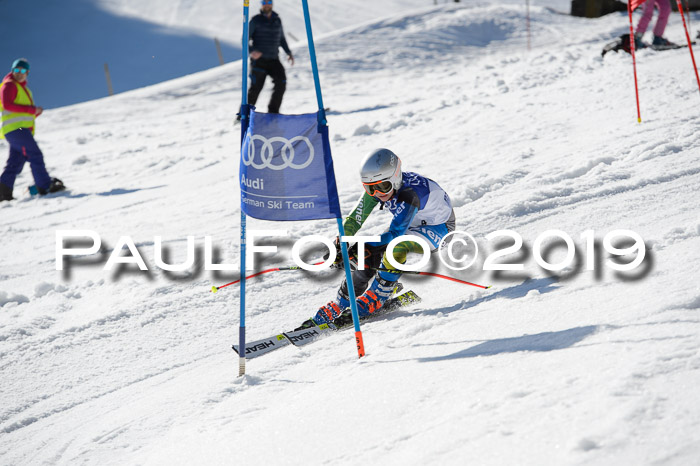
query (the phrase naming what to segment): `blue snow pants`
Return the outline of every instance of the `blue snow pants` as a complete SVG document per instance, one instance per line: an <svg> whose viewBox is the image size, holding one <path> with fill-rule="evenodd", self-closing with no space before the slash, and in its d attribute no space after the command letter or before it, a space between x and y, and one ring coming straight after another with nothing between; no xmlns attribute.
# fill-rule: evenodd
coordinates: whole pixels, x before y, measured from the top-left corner
<svg viewBox="0 0 700 466"><path fill-rule="evenodd" d="M31 130L21 128L4 135L10 147L9 157L7 163L3 172L0 176L0 183L10 188L14 187L15 179L21 172L24 166L25 162L29 162L35 183L37 188L47 190L51 183L50 178L45 166L43 155L36 142L32 134Z"/></svg>

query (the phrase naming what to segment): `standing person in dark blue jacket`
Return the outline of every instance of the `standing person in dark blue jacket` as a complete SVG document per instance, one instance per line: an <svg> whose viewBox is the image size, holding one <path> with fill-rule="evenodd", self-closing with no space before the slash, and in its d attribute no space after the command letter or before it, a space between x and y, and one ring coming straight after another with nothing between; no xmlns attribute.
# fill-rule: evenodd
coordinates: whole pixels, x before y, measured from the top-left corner
<svg viewBox="0 0 700 466"><path fill-rule="evenodd" d="M279 59L279 47L282 47L288 56L288 61L293 65L294 59L286 41L280 16L272 10L272 0L262 0L261 12L252 18L249 25L249 38L252 42L250 48L251 70L251 84L248 94L248 103L254 106L264 85L265 80L268 75L272 78L274 85L273 93L268 106L268 113L278 113L281 105L283 96L286 89L286 74L283 66Z"/></svg>

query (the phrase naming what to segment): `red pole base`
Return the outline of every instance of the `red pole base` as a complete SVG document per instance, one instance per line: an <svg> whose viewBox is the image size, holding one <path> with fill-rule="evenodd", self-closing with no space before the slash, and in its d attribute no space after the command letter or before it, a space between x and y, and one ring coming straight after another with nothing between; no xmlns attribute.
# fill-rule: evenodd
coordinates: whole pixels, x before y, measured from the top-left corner
<svg viewBox="0 0 700 466"><path fill-rule="evenodd" d="M365 352L363 340L361 331L356 331L355 333L356 345L357 343L358 357L360 358L364 356L365 356Z"/></svg>

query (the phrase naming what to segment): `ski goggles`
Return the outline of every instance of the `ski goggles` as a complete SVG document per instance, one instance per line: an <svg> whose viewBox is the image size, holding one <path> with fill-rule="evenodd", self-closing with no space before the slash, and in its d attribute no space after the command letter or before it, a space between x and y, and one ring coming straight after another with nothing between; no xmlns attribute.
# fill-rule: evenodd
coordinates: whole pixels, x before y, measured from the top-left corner
<svg viewBox="0 0 700 466"><path fill-rule="evenodd" d="M363 186L367 193L372 196L378 192L382 194L386 194L390 192L393 188L391 181L387 180L379 181L371 183L363 183Z"/></svg>
<svg viewBox="0 0 700 466"><path fill-rule="evenodd" d="M14 68L13 71L14 73L27 74L28 72L28 70L23 68Z"/></svg>
<svg viewBox="0 0 700 466"><path fill-rule="evenodd" d="M272 5L273 1L271 0L262 0L261 3L263 5Z"/></svg>

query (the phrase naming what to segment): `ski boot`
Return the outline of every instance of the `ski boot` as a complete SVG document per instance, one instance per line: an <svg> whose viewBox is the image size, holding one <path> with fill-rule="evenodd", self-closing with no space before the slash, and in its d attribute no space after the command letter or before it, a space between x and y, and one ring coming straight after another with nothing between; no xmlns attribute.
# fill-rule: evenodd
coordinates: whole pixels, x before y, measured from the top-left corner
<svg viewBox="0 0 700 466"><path fill-rule="evenodd" d="M393 294L398 281L401 276L401 272L388 270L382 265L370 287L356 300L358 315L360 318L369 316L381 307Z"/></svg>
<svg viewBox="0 0 700 466"><path fill-rule="evenodd" d="M333 324L337 329L352 325L354 323L351 309L348 308L343 311L340 316L333 320Z"/></svg>
<svg viewBox="0 0 700 466"><path fill-rule="evenodd" d="M657 36L655 35L652 42L652 46L657 47L677 47L677 44L674 43L661 36Z"/></svg>
<svg viewBox="0 0 700 466"><path fill-rule="evenodd" d="M334 320L333 321L333 325L337 328L342 328L348 326L353 325L354 322L352 316L352 310L348 308L343 311L341 315ZM393 288L389 296L395 295L401 292L403 288L402 283L394 282ZM375 313L378 309L382 309L388 298L382 301L382 303L379 308L375 309ZM359 299L363 298L361 296L358 300L358 315L360 312ZM360 315L360 318L367 316ZM363 294L364 297L367 293ZM376 297L376 293L374 293Z"/></svg>
<svg viewBox="0 0 700 466"><path fill-rule="evenodd" d="M14 200L13 193L13 189L1 183L0 184L0 202Z"/></svg>
<svg viewBox="0 0 700 466"><path fill-rule="evenodd" d="M294 330L299 330L309 328L332 322L336 318L341 315L344 309L350 306L349 300L345 297L339 291L336 300L328 303L320 308L314 317L303 322L301 326Z"/></svg>
<svg viewBox="0 0 700 466"><path fill-rule="evenodd" d="M49 193L53 193L62 191L66 189L65 185L63 183L60 179L56 178L52 178L49 186L47 189L37 188L38 194L43 196Z"/></svg>
<svg viewBox="0 0 700 466"><path fill-rule="evenodd" d="M640 50L648 47L647 43L643 42L642 38L643 34L636 33L634 34L635 48L636 50Z"/></svg>

